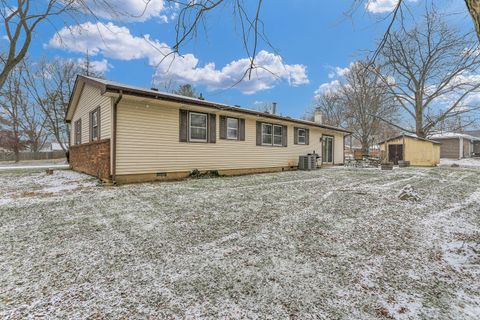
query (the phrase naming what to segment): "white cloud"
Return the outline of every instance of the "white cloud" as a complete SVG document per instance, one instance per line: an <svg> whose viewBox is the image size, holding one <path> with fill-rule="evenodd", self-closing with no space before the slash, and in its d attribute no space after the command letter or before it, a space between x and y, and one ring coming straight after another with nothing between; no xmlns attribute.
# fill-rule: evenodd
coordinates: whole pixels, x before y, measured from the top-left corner
<svg viewBox="0 0 480 320"><path fill-rule="evenodd" d="M171 11L176 7L167 5L165 0L111 0L107 3L103 1L93 0L86 0L85 3L88 7L90 11L98 17L99 17L111 20L132 21L138 21L143 22L156 17L160 22L169 22L171 15Z"/></svg>
<svg viewBox="0 0 480 320"><path fill-rule="evenodd" d="M182 83L201 84L212 90L229 88L237 83L243 76L249 65L249 59L245 58L233 61L219 69L213 62L201 66L198 59L192 54L177 55L171 54L171 48L166 44L152 38L148 35L138 37L131 34L128 28L115 25L111 23L104 24L87 22L81 25L62 29L49 41L48 46L56 48L62 48L70 51L84 53L88 50L91 55L102 55L107 58L123 60L147 59L150 65L156 68L155 81L172 80ZM309 83L306 71L306 66L298 64L291 65L285 64L280 56L262 50L256 55L255 64L260 67L252 72L251 79L246 78L235 86L245 94L252 94L258 91L265 90L273 87L280 82L284 81L293 86L297 86Z"/></svg>
<svg viewBox="0 0 480 320"><path fill-rule="evenodd" d="M339 80L338 79L330 82L321 84L318 89L314 91L314 96L315 98L319 98L322 94L328 94L337 92L340 88L341 84Z"/></svg>
<svg viewBox="0 0 480 320"><path fill-rule="evenodd" d="M113 68L113 66L105 59L101 59L103 60L96 60L90 61L90 66L96 73L100 73L103 74L107 72ZM85 58L79 58L77 61L79 64L84 65L85 63Z"/></svg>
<svg viewBox="0 0 480 320"><path fill-rule="evenodd" d="M399 0L368 0L366 4L365 5L365 9L370 12L373 13L385 13L393 11L397 5ZM410 2L415 2L418 0L407 0Z"/></svg>

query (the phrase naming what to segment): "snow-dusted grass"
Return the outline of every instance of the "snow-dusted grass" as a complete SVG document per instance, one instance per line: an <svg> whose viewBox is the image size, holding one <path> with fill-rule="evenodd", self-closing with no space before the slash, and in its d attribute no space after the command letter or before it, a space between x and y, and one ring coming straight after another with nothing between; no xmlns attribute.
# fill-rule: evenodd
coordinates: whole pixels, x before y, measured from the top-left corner
<svg viewBox="0 0 480 320"><path fill-rule="evenodd" d="M457 165L461 167L473 167L480 168L480 158L472 158L456 159L452 159L442 158L440 161L440 166L448 166Z"/></svg>
<svg viewBox="0 0 480 320"><path fill-rule="evenodd" d="M480 169L446 168L403 168L390 171L351 169L330 169L311 172L290 172L239 177L107 187L98 186L94 179L68 171L57 171L53 177L42 173L0 172L0 318L44 317L49 318L296 318L300 319L325 318L444 318L478 319L480 312ZM402 201L397 198L399 191L409 183L420 195L421 201Z"/></svg>

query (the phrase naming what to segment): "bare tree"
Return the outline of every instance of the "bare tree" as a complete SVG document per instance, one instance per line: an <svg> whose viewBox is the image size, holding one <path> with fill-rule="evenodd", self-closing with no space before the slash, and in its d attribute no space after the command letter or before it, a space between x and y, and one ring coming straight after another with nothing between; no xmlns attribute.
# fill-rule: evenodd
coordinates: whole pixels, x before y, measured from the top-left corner
<svg viewBox="0 0 480 320"><path fill-rule="evenodd" d="M426 137L431 130L440 122L467 110L472 111L479 107L468 105L469 98L480 91L480 79L475 75L480 65L480 53L475 40L470 33L464 34L446 24L435 10L427 10L422 25L416 25L408 31L405 27L388 35L387 39L381 51L381 58L385 66L379 77L388 88L392 96L415 124L413 129L401 127L404 131L414 133L421 137Z"/></svg>
<svg viewBox="0 0 480 320"><path fill-rule="evenodd" d="M8 41L8 46L0 51L0 89L2 88L9 74L26 56L31 44L34 31L42 25L48 24L52 24L51 18L56 17L62 17L58 20L71 27L72 23L77 25L82 15L89 15L97 20L96 10L100 10L110 12L112 16L118 17L123 16L136 17L132 13L123 11L121 6L114 4L118 1L104 0L47 0L43 1L35 0L18 0L14 1L4 0L0 0L0 20L0 34L5 35ZM140 15L144 14L151 0L147 0L143 11ZM170 2L177 2L173 0L167 0Z"/></svg>
<svg viewBox="0 0 480 320"><path fill-rule="evenodd" d="M21 103L20 107L21 119L20 126L22 130L24 136L25 142L29 149L33 152L39 152L45 145L49 137L49 135L45 127L46 123L46 120L43 114L33 105L29 102Z"/></svg>
<svg viewBox="0 0 480 320"><path fill-rule="evenodd" d="M187 97L198 98L199 96L196 91L194 87L190 84L182 84L184 85L179 85L177 89L173 90L172 94L173 93Z"/></svg>
<svg viewBox="0 0 480 320"><path fill-rule="evenodd" d="M339 127L346 127L346 113L345 106L343 102L339 92L329 92L324 92L315 98L315 101L313 110L308 111L306 117L304 118L312 121L314 118L314 111L318 108L322 113L323 122L328 125Z"/></svg>
<svg viewBox="0 0 480 320"><path fill-rule="evenodd" d="M64 151L68 150L69 129L64 119L68 105L69 99L73 91L74 83L77 74L81 73L81 69L73 60L57 59L51 61L43 60L38 63L35 68L28 68L26 72L23 80L32 98L41 110L45 119L45 126L47 130L56 140Z"/></svg>
<svg viewBox="0 0 480 320"><path fill-rule="evenodd" d="M17 69L12 70L1 92L0 107L0 114L2 118L3 126L0 144L2 148L4 148L13 152L15 157L15 162L20 161L20 151L24 150L26 146L26 142L23 137L22 122L23 121L21 111L25 104L27 104L27 98L21 90L21 71Z"/></svg>
<svg viewBox="0 0 480 320"><path fill-rule="evenodd" d="M343 83L339 91L340 103L344 105L345 115L347 126L352 132L353 137L361 143L362 149L367 154L370 147L378 138L385 129L384 124L379 121L378 118L387 119L393 122L396 117L398 109L394 100L389 97L387 86L382 82L380 77L381 71L381 67L372 67L368 61L357 61L352 66L345 76L345 83Z"/></svg>

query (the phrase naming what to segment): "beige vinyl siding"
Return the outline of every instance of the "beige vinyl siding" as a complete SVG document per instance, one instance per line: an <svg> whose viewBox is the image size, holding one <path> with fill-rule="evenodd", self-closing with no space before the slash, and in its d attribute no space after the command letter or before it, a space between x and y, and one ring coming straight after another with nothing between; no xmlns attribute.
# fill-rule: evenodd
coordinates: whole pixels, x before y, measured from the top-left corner
<svg viewBox="0 0 480 320"><path fill-rule="evenodd" d="M335 135L335 163L343 163L343 134L330 130L324 130L314 127L310 127L310 145L295 145L293 128L300 125L283 121L275 121L237 113L219 111L206 108L167 103L157 103L127 102L123 99L118 108L117 143L117 175L163 172L188 171L195 169L204 170L221 170L297 166L299 155L315 151L321 155L321 144L320 139L322 134ZM216 143L193 143L179 142L179 108L198 112L215 113L217 137ZM288 147L256 146L256 124L257 120L273 123L288 125ZM219 115L233 116L245 119L245 141L219 139Z"/></svg>
<svg viewBox="0 0 480 320"><path fill-rule="evenodd" d="M100 89L86 84L83 89L78 104L76 108L71 122L72 126L71 135L71 142L74 143L74 125L77 120L81 118L82 121L81 144L90 142L89 131L89 112L100 106L100 139L106 139L111 137L112 116L111 99L110 97L102 96Z"/></svg>

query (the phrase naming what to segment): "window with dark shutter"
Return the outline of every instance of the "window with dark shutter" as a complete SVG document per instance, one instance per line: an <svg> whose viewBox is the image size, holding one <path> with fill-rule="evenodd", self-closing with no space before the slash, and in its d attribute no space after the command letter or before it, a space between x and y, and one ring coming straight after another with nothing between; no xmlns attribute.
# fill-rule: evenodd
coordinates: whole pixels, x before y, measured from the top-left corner
<svg viewBox="0 0 480 320"><path fill-rule="evenodd" d="M203 142L216 143L216 114L211 114L191 111L185 110L179 110L179 142Z"/></svg>
<svg viewBox="0 0 480 320"><path fill-rule="evenodd" d="M287 147L287 126L280 125L268 123L257 122L257 145L276 146L280 146Z"/></svg>
<svg viewBox="0 0 480 320"><path fill-rule="evenodd" d="M307 145L309 145L309 129L303 128L299 128L295 127L294 130L294 144Z"/></svg>

